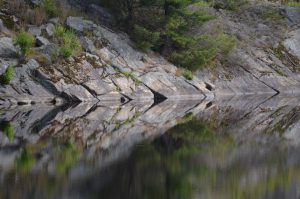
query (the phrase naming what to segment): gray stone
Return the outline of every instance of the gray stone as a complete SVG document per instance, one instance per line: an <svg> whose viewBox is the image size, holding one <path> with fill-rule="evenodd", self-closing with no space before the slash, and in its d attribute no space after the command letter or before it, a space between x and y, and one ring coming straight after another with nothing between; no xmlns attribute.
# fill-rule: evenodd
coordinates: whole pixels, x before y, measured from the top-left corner
<svg viewBox="0 0 300 199"><path fill-rule="evenodd" d="M82 19L84 18L82 17L68 17L66 23L68 27L79 32L88 31L92 31L94 29L95 25L92 21Z"/></svg>
<svg viewBox="0 0 300 199"><path fill-rule="evenodd" d="M1 37L3 38L0 38L0 57L7 58L13 58L18 57L18 52L13 43L13 42L12 38L5 37Z"/></svg>
<svg viewBox="0 0 300 199"><path fill-rule="evenodd" d="M42 53L47 55L51 57L56 54L57 54L58 48L58 46L52 43L51 43L47 45L45 45L39 48L39 51Z"/></svg>
<svg viewBox="0 0 300 199"><path fill-rule="evenodd" d="M42 31L41 27L34 26L30 26L28 29L28 32L33 35L36 36L40 36Z"/></svg>
<svg viewBox="0 0 300 199"><path fill-rule="evenodd" d="M91 53L96 51L97 50L93 42L93 41L86 37L81 37L80 40L81 45L86 52L90 52Z"/></svg>
<svg viewBox="0 0 300 199"><path fill-rule="evenodd" d="M150 72L140 77L140 80L146 85L154 91L167 98L178 99L201 99L205 98L205 96L201 91L197 89L193 86L188 83L182 78L176 77L165 72Z"/></svg>
<svg viewBox="0 0 300 199"><path fill-rule="evenodd" d="M107 93L111 92L115 90L115 87L111 84L109 84L99 79L94 79L96 80L90 80L83 84L91 90L96 94L99 96L99 95L103 95Z"/></svg>
<svg viewBox="0 0 300 199"><path fill-rule="evenodd" d="M59 24L59 18L51 18L49 21L49 22L54 24L55 25Z"/></svg>
<svg viewBox="0 0 300 199"><path fill-rule="evenodd" d="M55 27L52 23L48 23L45 28L46 32L48 36L53 36Z"/></svg>
<svg viewBox="0 0 300 199"><path fill-rule="evenodd" d="M37 37L36 38L36 44L39 46L49 45L50 44L49 40L44 37L40 36L39 36Z"/></svg>
<svg viewBox="0 0 300 199"><path fill-rule="evenodd" d="M82 86L81 85L69 84L65 83L64 80L61 79L59 82L55 83L55 86L59 92L60 92L64 95L70 96L68 97L73 100L77 100L83 102L98 101L89 91Z"/></svg>

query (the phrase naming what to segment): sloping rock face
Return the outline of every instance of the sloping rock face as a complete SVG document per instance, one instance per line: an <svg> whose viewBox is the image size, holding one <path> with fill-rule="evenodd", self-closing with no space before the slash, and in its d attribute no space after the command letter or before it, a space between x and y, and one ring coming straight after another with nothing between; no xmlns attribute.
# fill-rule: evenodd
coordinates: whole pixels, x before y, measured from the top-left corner
<svg viewBox="0 0 300 199"><path fill-rule="evenodd" d="M213 98L213 92L206 88L206 83L196 78L192 81L188 81L184 77L176 75L177 68L159 56L151 53L147 54L134 49L131 42L126 35L120 33L116 33L81 17L68 17L66 21L66 26L74 31L80 39L84 52L77 56L57 63L51 63L53 55L57 50L57 46L51 42L54 27L57 21L52 19L45 25L38 27L28 26L28 31L34 32L37 42L35 49L45 57L45 63L39 64L36 60L32 59L22 64L18 64L19 58L19 49L15 48L10 37L0 37L0 61L5 64L1 64L1 73L4 73L9 64L15 66L16 75L10 85L1 85L0 90L1 104L7 106L18 104L75 102L85 102L96 103L100 101L118 101L125 103L132 100L143 101L151 101L168 99L197 99L201 100L208 97Z"/></svg>
<svg viewBox="0 0 300 199"><path fill-rule="evenodd" d="M198 34L210 33L216 27L223 27L225 32L236 37L238 42L237 47L222 64L218 63L214 69L209 69L203 72L199 72L198 77L203 78L215 84L217 95L237 95L267 93L274 94L281 93L294 95L299 94L300 78L299 68L300 64L299 49L300 51L299 38L300 33L299 29L299 25L300 8L285 7L270 3L264 2L255 2L251 3L239 12L232 12L223 10L215 11L218 18L210 22L197 30ZM272 19L265 13L273 13L279 19Z"/></svg>

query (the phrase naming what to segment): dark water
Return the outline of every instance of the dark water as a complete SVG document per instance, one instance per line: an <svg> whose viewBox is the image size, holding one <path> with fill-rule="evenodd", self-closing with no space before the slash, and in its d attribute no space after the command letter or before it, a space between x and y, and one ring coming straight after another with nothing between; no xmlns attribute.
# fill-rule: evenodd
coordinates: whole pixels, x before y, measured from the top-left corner
<svg viewBox="0 0 300 199"><path fill-rule="evenodd" d="M165 199L188 199L192 198L215 199L266 199L270 198L283 199L300 198L300 109L297 98L265 97L249 97L233 98L212 102L164 102L154 106L150 103L131 103L123 105L96 105L83 104L75 106L54 107L48 106L20 107L1 111L0 136L0 198L84 198Z"/></svg>

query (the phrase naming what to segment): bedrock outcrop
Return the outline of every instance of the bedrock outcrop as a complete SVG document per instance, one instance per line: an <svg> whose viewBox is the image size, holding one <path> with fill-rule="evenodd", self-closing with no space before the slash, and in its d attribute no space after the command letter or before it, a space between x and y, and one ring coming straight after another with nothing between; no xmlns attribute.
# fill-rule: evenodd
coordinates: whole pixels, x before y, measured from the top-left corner
<svg viewBox="0 0 300 199"><path fill-rule="evenodd" d="M0 56L1 66L0 74L4 73L6 68L10 65L15 66L15 76L12 82L8 85L0 85L0 92L1 104L7 106L19 104L42 103L87 102L96 103L100 101L114 101L124 103L132 100L145 101L151 101L169 99L196 99L213 98L213 92L207 88L208 83L206 83L196 77L190 81L179 75L176 67L168 62L163 58L153 53L144 53L134 48L131 42L125 34L114 32L82 17L68 17L65 25L76 33L80 40L83 49L82 53L67 60L53 63L52 56L58 46L51 42L53 34L53 29L58 20L52 19L48 21L50 22L39 27L28 26L28 31L35 35L37 43L34 49L40 53L46 61L39 63L35 58L23 60L19 57L19 49L15 47L11 34L0 37Z"/></svg>

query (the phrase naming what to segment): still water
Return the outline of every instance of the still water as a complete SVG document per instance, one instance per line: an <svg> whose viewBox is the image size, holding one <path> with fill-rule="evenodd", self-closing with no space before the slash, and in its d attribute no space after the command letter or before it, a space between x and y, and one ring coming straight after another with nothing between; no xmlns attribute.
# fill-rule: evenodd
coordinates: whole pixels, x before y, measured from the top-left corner
<svg viewBox="0 0 300 199"><path fill-rule="evenodd" d="M126 199L191 199L195 198L212 199L292 199L300 198L300 109L297 98L288 98L264 96L247 96L242 98L229 98L212 102L182 101L165 101L154 106L151 102L119 104L85 104L57 107L44 105L24 106L0 110L0 198L31 198L85 198Z"/></svg>

